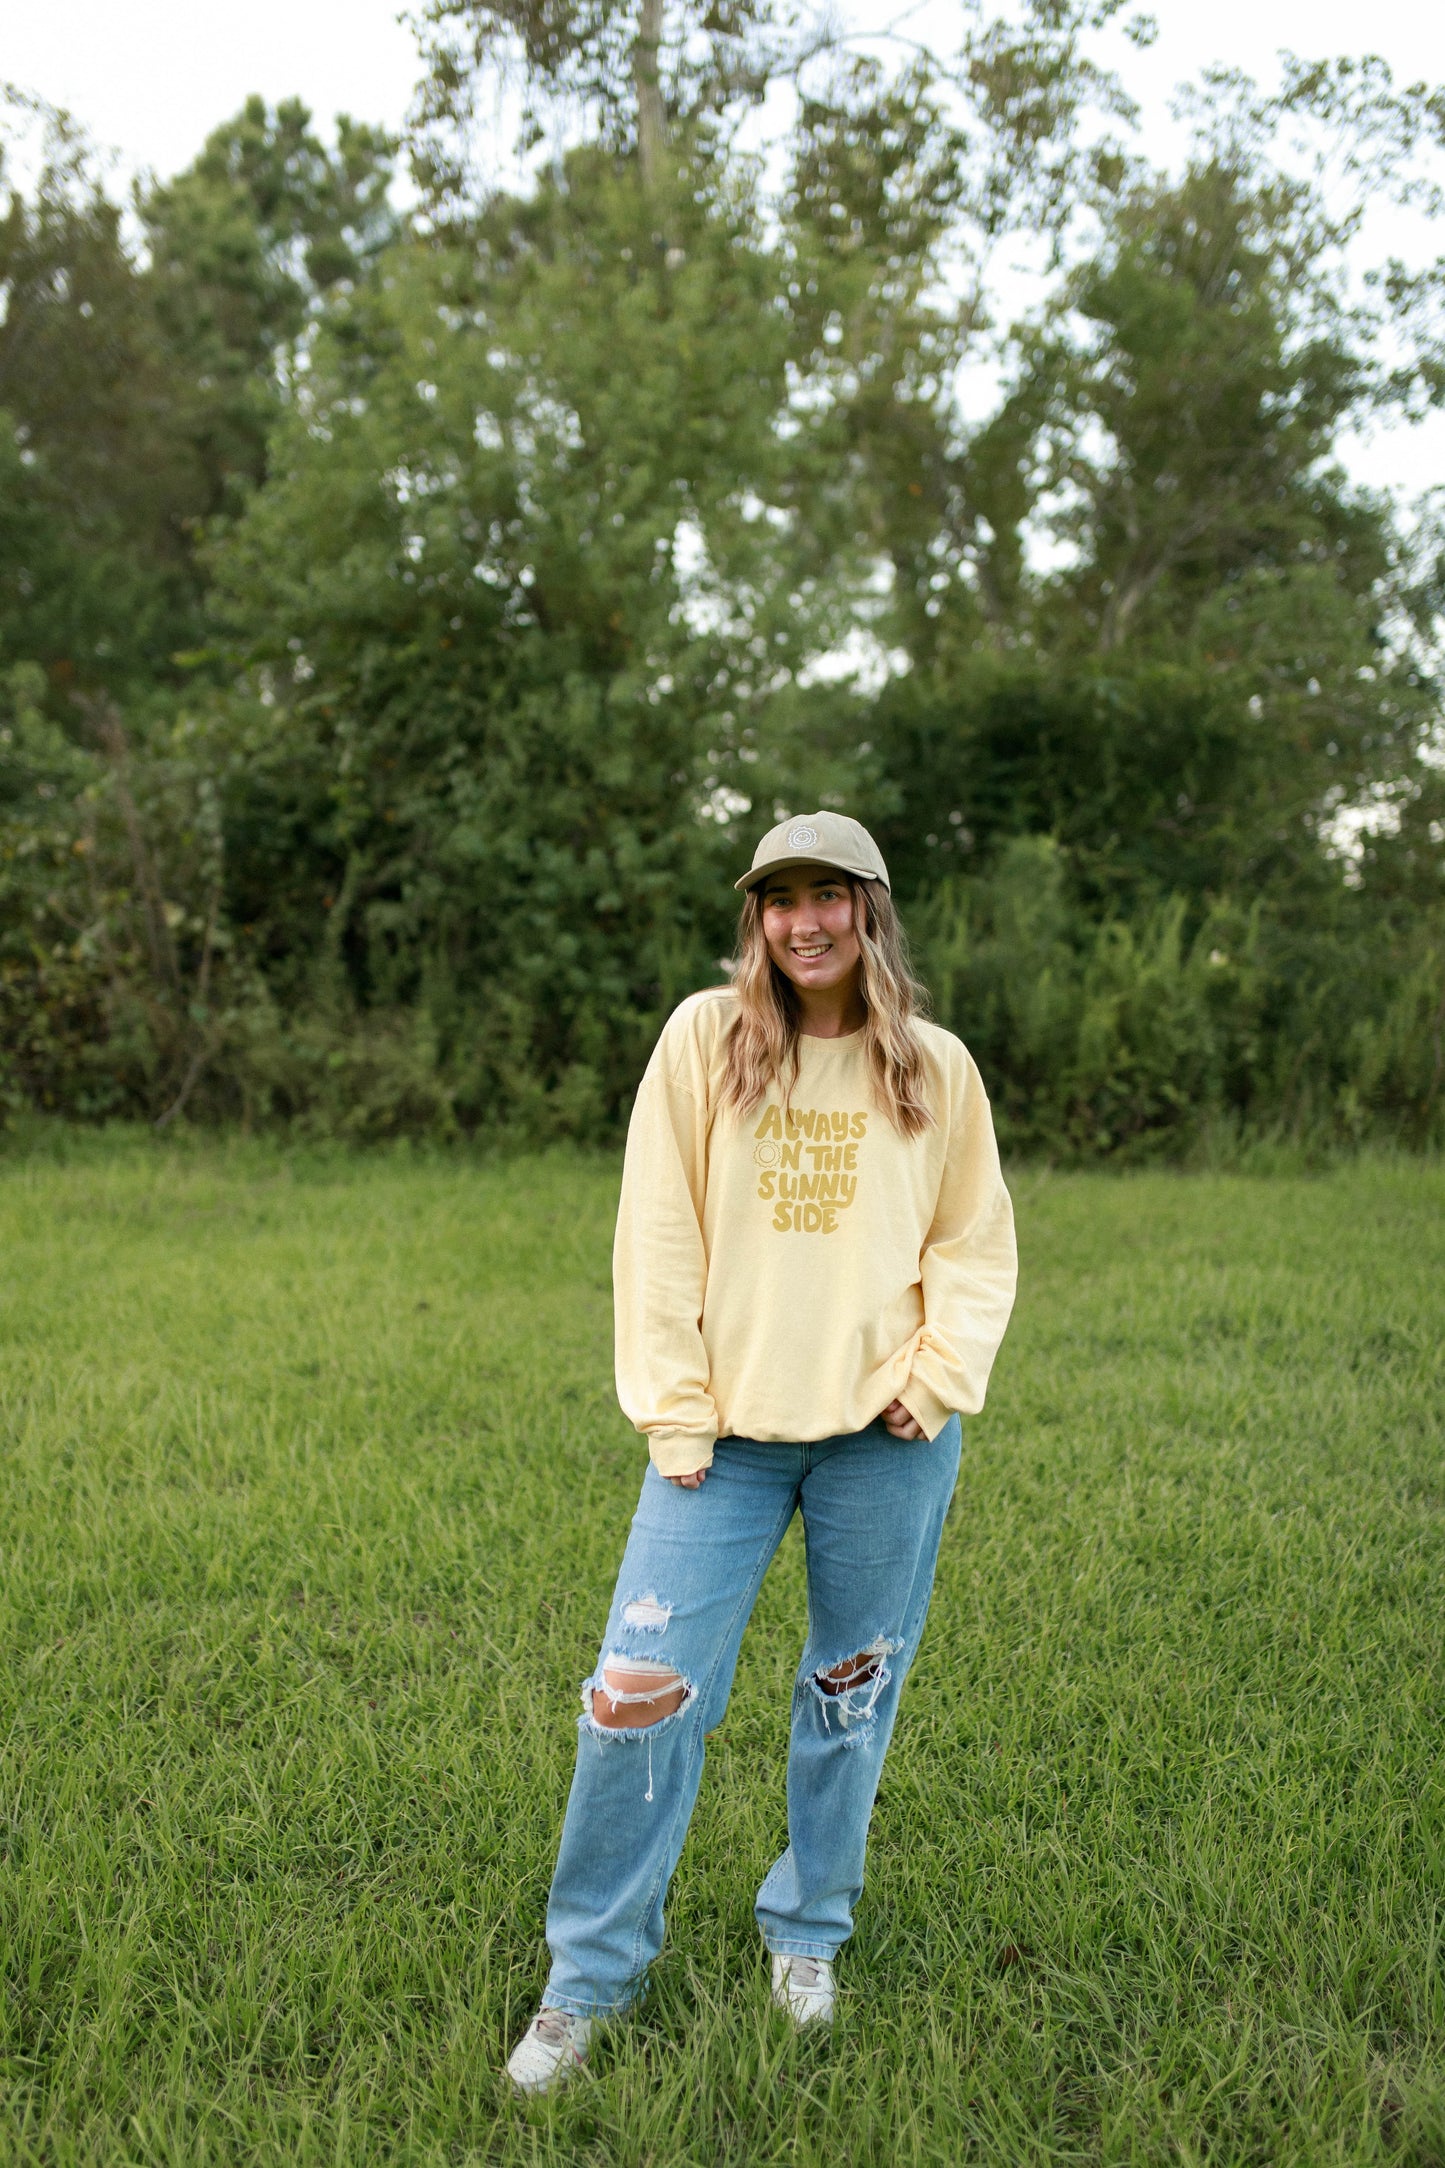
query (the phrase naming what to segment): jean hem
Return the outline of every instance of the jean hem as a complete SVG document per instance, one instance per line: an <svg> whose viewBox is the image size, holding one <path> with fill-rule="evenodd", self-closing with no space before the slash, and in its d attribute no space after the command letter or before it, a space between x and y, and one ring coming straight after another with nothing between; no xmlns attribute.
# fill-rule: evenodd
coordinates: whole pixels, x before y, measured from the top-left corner
<svg viewBox="0 0 1445 2168"><path fill-rule="evenodd" d="M764 1934L762 1939L769 1954L779 1956L798 1956L831 1963L836 1960L841 1944L824 1945L818 1942L773 1939Z"/></svg>
<svg viewBox="0 0 1445 2168"><path fill-rule="evenodd" d="M602 2002L592 1998L565 1995L547 1987L541 1996L541 2007L560 2010L576 2016L597 2020L601 2020L622 2016L641 1998L643 1989L636 1989L620 2001Z"/></svg>

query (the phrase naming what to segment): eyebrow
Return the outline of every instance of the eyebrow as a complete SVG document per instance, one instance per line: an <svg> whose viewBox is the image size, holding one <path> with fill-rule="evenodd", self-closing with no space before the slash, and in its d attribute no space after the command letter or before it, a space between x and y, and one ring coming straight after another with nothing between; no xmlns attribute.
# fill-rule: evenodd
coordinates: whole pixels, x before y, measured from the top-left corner
<svg viewBox="0 0 1445 2168"><path fill-rule="evenodd" d="M843 876L825 873L809 881L796 883L773 881L763 884L762 895L764 902L775 895L792 893L795 887L817 888L822 887L836 887L842 885Z"/></svg>

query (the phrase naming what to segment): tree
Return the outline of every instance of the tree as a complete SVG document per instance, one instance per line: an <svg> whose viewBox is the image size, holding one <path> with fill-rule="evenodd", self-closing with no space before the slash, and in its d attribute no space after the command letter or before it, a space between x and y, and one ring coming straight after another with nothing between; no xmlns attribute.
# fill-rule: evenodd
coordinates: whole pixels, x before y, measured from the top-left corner
<svg viewBox="0 0 1445 2168"><path fill-rule="evenodd" d="M104 683L130 688L165 674L171 650L196 639L196 589L190 577L188 522L204 503L204 486L192 448L176 424L173 374L142 277L126 245L120 208L105 196L87 148L60 116L51 115L43 167L30 201L12 190L0 227L0 282L9 302L0 329L0 410L5 417L0 530L0 652L41 664L59 694Z"/></svg>
<svg viewBox="0 0 1445 2168"><path fill-rule="evenodd" d="M1223 590L1260 569L1291 576L1302 564L1335 566L1351 591L1369 593L1387 566L1381 510L1350 491L1332 456L1338 432L1359 410L1366 374L1343 321L1318 327L1299 322L1298 293L1314 267L1291 192L1216 165L1122 200L1112 221L1109 250L1074 276L1063 304L1077 311L1083 336L1061 362L1061 441L1053 478L1074 500L1055 520L1055 531L1081 546L1083 562L1066 591L1100 653L1115 651L1131 634L1176 645Z"/></svg>
<svg viewBox="0 0 1445 2168"><path fill-rule="evenodd" d="M1332 454L1339 433L1373 391L1351 319L1321 306L1323 240L1301 193L1215 164L1123 193L1109 214L1102 249L1072 274L1056 312L1021 343L1025 366L998 418L958 455L952 474L962 505L995 507L988 553L966 553L966 519L941 520L931 550L943 598L922 676L885 697L879 742L937 870L1000 837L1042 828L1068 844L1092 880L1179 883L1194 892L1323 875L1330 815L1407 771L1435 711L1436 688L1406 601L1407 569L1387 505L1348 485ZM1049 499L1059 570L1025 577L1025 524Z"/></svg>
<svg viewBox="0 0 1445 2168"><path fill-rule="evenodd" d="M310 132L308 111L295 100L272 114L256 99L211 137L194 166L166 186L141 191L137 206L150 257L131 246L120 205L106 195L92 150L63 115L46 114L42 169L30 200L12 190L0 227L0 281L8 300L0 331L0 409L9 417L0 554L0 649L41 664L62 704L73 689L126 699L175 680L174 654L204 644L203 583L194 554L204 523L260 479L284 380L320 301L355 279L394 229L386 197L390 149L385 137L342 119L334 154Z"/></svg>
<svg viewBox="0 0 1445 2168"><path fill-rule="evenodd" d="M467 170L466 138L484 82L518 84L522 99L522 144L530 149L542 138L549 107L585 112L593 141L612 153L635 151L645 194L656 207L669 192L668 133L688 139L713 115L760 97L777 75L794 72L832 40L827 32L808 25L805 10L793 0L712 0L704 7L675 5L670 24L664 0L585 0L562 8L550 0L430 0L422 19L429 67L418 114L418 166L435 202L466 200L473 181Z"/></svg>
<svg viewBox="0 0 1445 2168"><path fill-rule="evenodd" d="M762 517L784 462L771 423L786 395L786 320L768 308L777 272L739 200L692 201L683 268L658 258L634 177L597 153L580 153L530 201L494 204L468 250L418 241L390 252L376 280L330 312L299 400L274 441L271 477L215 558L220 602L277 714L295 791L322 777L324 815L307 817L313 848L295 923L278 927L267 856L236 862L236 910L309 968L309 927L330 898L328 940L354 1000L385 1005L433 997L473 1045L472 1108L558 1092L568 1107L615 1104L661 1001L690 981L722 937L712 910L694 906L690 869L706 843L693 800L712 730L737 726L786 655L806 651L811 613L799 589L791 527ZM238 803L231 817L248 834L260 828Z"/></svg>
<svg viewBox="0 0 1445 2168"><path fill-rule="evenodd" d="M329 297L349 292L398 233L398 222L388 196L395 145L385 134L340 116L334 151L313 132L311 112L298 100L284 101L273 110L252 96L236 117L213 132L194 163L172 181L143 191L139 204L149 258L146 288L164 346L178 375L176 424L188 430L208 484L207 514L229 507L236 487L253 487L264 473L266 442L289 371L304 357L304 338Z"/></svg>

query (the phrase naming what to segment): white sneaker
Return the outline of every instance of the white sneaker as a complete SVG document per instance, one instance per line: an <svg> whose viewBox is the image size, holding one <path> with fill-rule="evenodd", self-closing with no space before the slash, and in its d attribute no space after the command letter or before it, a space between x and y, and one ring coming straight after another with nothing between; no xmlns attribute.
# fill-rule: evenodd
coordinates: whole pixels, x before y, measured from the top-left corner
<svg viewBox="0 0 1445 2168"><path fill-rule="evenodd" d="M590 2041L598 2020L556 2008L542 2007L507 2062L507 2072L515 2088L527 2094L543 2094L566 2082L584 2065Z"/></svg>
<svg viewBox="0 0 1445 2168"><path fill-rule="evenodd" d="M772 2000L775 2006L789 2014L799 2028L817 2023L830 2024L834 2018L836 1992L832 1965L829 1961L798 1955L781 1955L774 1953L772 1957Z"/></svg>

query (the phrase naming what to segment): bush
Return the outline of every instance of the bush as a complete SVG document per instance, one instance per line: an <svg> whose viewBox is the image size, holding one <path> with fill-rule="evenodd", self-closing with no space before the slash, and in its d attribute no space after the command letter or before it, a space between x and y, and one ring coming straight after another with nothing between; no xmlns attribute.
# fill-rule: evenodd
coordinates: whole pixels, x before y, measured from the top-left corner
<svg viewBox="0 0 1445 2168"><path fill-rule="evenodd" d="M941 1021L970 1044L990 1086L1005 1147L1076 1158L1181 1156L1215 1123L1354 1141L1391 1134L1420 1147L1445 1140L1441 1038L1445 1023L1445 923L1418 922L1405 935L1349 898L1332 925L1293 926L1281 906L1217 901L1198 908L1177 894L1101 920L1089 916L1071 892L1067 858L1052 839L1026 836L1007 844L989 875L942 880L912 912L915 951Z"/></svg>
<svg viewBox="0 0 1445 2168"><path fill-rule="evenodd" d="M606 817L600 794L495 786L473 863L437 799L395 845L407 872L366 892L355 850L333 893L318 895L312 933L286 871L281 806L305 826L305 784L253 708L221 700L123 725L113 709L90 708L73 739L42 714L37 673L18 669L0 684L0 1117L29 1109L77 1119L220 1120L361 1144L399 1138L602 1141L617 1134L657 1028L672 1003L708 978L727 926L724 839L664 807L646 833ZM944 874L906 912L940 1019L970 1043L990 1083L1006 1148L1069 1157L1178 1158L1210 1135L1275 1134L1348 1144L1382 1136L1426 1148L1444 1135L1445 914L1429 896L1395 908L1334 878L1245 904L1131 886L1129 903L1102 904L1092 870L1062 843L1036 833L1001 841L987 872Z"/></svg>

